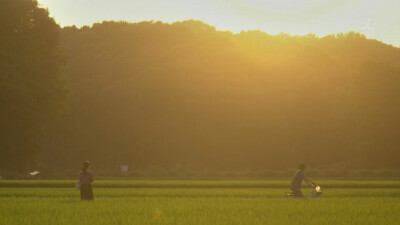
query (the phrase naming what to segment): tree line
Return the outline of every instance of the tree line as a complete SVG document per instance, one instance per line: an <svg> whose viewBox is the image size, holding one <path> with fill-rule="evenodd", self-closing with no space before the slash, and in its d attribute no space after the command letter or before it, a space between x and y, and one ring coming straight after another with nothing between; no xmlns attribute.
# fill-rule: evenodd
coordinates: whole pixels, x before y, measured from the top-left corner
<svg viewBox="0 0 400 225"><path fill-rule="evenodd" d="M375 40L369 40L364 35L353 32L319 38L314 35L300 36L291 36L287 34L271 35L258 31L250 31L237 34L220 31L202 22L192 20L170 24L158 22L129 23L125 22L104 22L81 28L67 27L62 30L61 39L62 50L70 57L65 70L70 82L72 95L69 114L57 125L47 146L49 160L59 157L59 161L72 165L83 158L91 159L99 166L110 168L125 164L142 169L150 166L196 168L236 169L241 168L291 168L302 162L318 167L373 168L399 168L399 104L399 71L400 54L399 49Z"/></svg>

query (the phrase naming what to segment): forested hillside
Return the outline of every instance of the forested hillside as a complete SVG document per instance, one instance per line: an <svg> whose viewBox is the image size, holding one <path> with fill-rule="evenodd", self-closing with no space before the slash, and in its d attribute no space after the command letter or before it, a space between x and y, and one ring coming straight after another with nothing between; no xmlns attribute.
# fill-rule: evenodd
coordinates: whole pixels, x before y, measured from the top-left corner
<svg viewBox="0 0 400 225"><path fill-rule="evenodd" d="M164 168L206 168L223 169L262 168L267 169L292 168L301 162L324 168L400 168L400 49L377 41L367 39L364 35L353 32L319 38L313 35L301 36L291 36L287 34L271 35L257 31L242 32L238 34L218 31L213 27L198 21L185 21L171 24L144 22L139 23L105 22L88 27L66 27L62 29L61 38L62 49L68 57L65 73L70 83L71 99L68 113L54 128L42 154L47 165L62 167L76 167L83 159L90 159L97 168L116 168L122 164L144 169L153 166Z"/></svg>

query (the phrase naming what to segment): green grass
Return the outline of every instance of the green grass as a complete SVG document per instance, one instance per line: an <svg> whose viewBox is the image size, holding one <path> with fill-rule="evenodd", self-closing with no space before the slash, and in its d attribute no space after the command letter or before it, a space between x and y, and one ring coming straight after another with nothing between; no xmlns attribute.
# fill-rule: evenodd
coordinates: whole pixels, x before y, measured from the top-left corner
<svg viewBox="0 0 400 225"><path fill-rule="evenodd" d="M284 188L288 187L290 183L290 179L288 180L99 180L94 182L94 187L99 188ZM318 181L317 179L317 184L324 188L400 188L400 181L348 181L344 180L340 181L336 180L326 180ZM74 187L74 180L28 180L8 180L0 182L0 187L37 187L67 188Z"/></svg>
<svg viewBox="0 0 400 225"><path fill-rule="evenodd" d="M400 188L382 188L388 183L375 181L374 185L381 188L369 188L362 182L352 182L353 185L359 185L365 188L330 188L324 189L323 198L317 199L286 199L282 197L287 188L238 188L240 185L249 187L247 181L242 184L234 182L227 188L220 186L216 188L209 188L202 186L198 188L180 188L175 185L188 182L173 181L174 188L165 187L159 188L154 187L150 188L94 188L95 202L80 202L79 197L79 191L72 188L38 188L6 187L0 188L0 224L15 225L53 225L86 225L90 224L105 225L141 225L152 224L175 225L238 225L243 224L294 225L298 224L317 225L398 225L400 220ZM336 183L333 181L327 181L326 185ZM274 183L265 181L264 185ZM151 184L159 184L159 180Z"/></svg>

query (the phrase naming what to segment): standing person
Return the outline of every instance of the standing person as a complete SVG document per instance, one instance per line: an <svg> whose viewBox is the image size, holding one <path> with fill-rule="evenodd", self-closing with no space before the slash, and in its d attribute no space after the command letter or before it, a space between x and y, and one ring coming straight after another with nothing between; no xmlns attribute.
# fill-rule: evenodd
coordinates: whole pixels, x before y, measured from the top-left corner
<svg viewBox="0 0 400 225"><path fill-rule="evenodd" d="M301 185L303 180L311 186L315 186L315 183L305 175L304 170L306 169L306 165L305 164L301 164L298 169L294 175L292 179L291 185L290 187L293 193L294 197L298 197L302 198L303 197L303 193L301 190Z"/></svg>
<svg viewBox="0 0 400 225"><path fill-rule="evenodd" d="M90 169L90 165L89 161L85 161L83 164L83 167L81 172L80 170L78 181L79 179L80 187L81 200L93 200L93 193L92 184L94 180L94 174L93 172L88 169Z"/></svg>

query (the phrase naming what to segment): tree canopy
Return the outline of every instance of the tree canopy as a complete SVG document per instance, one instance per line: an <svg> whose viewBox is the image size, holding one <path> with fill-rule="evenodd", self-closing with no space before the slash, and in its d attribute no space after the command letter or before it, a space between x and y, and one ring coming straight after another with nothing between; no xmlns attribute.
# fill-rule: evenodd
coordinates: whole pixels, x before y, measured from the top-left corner
<svg viewBox="0 0 400 225"><path fill-rule="evenodd" d="M124 163L139 169L154 166L172 168L179 165L185 168L207 168L226 169L249 168L288 168L304 162L319 167L339 166L349 168L399 168L400 162L400 113L399 109L400 89L400 49L375 40L367 39L363 34L352 32L326 36L320 38L314 35L296 36L285 34L272 35L259 31L249 31L236 34L217 30L213 27L199 21L191 20L169 24L156 22L129 23L125 22L105 22L79 28L67 26L61 30L61 48L69 58L65 71L70 82L71 96L70 111L53 129L44 149L45 161L55 166L75 166L85 159L90 159L99 168L115 168Z"/></svg>

